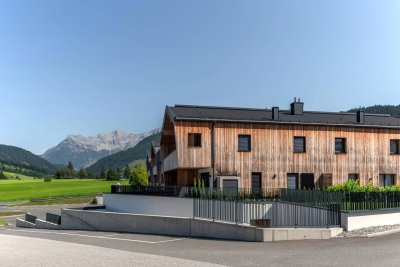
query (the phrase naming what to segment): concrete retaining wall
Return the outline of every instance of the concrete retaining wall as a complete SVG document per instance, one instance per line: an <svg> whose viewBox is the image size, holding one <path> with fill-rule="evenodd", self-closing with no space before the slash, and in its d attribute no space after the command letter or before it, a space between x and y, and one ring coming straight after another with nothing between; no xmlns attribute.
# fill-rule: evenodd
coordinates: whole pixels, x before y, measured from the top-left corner
<svg viewBox="0 0 400 267"><path fill-rule="evenodd" d="M400 210L378 210L374 211L364 211L346 212L342 212L342 226L345 230L350 231L363 228L375 226L389 225L400 224Z"/></svg>
<svg viewBox="0 0 400 267"><path fill-rule="evenodd" d="M327 239L336 235L341 232L341 228L334 228L330 229L322 228L267 228L263 229L255 227L219 222L180 217L157 216L120 213L105 211L92 211L68 209L63 209L61 213L62 219L61 229L78 230L89 230L119 232L126 232L146 234L152 234L171 235L189 237L199 237L258 242L290 240L321 239Z"/></svg>
<svg viewBox="0 0 400 267"><path fill-rule="evenodd" d="M62 209L61 214L62 218L61 225L62 229L85 230L107 231L120 232L127 232L149 234L158 234L184 236L190 235L190 219L186 218L161 216L143 215L98 211L73 210L71 209Z"/></svg>
<svg viewBox="0 0 400 267"><path fill-rule="evenodd" d="M42 229L59 230L61 230L62 229L60 225L48 222L40 219L36 219L35 224L36 227L34 228Z"/></svg>
<svg viewBox="0 0 400 267"><path fill-rule="evenodd" d="M119 212L128 213L141 214L180 217L193 218L193 199L187 198L170 197L150 196L137 195L111 194L104 194L104 204L108 210Z"/></svg>
<svg viewBox="0 0 400 267"><path fill-rule="evenodd" d="M19 218L17 218L16 221L16 227L27 228L36 228L36 225L32 223L26 221Z"/></svg>

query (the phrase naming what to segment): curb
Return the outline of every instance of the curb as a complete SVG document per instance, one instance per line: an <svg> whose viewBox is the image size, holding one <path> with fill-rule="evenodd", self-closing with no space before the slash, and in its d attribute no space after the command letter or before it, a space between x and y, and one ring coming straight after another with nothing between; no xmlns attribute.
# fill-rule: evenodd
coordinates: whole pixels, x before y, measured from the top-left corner
<svg viewBox="0 0 400 267"><path fill-rule="evenodd" d="M369 238L375 237L387 235L391 234L398 233L400 232L400 229L392 229L394 230L390 230L376 233L368 234L365 236Z"/></svg>

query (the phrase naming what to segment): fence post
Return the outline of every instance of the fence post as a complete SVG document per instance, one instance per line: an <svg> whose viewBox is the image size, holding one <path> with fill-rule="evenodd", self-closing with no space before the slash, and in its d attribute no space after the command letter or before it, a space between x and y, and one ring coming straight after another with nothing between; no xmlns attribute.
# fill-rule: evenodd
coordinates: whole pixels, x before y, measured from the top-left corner
<svg viewBox="0 0 400 267"><path fill-rule="evenodd" d="M213 198L211 203L212 205L212 218L214 222L215 220L215 203Z"/></svg>
<svg viewBox="0 0 400 267"><path fill-rule="evenodd" d="M239 215L239 211L238 213L239 209L238 206L238 202L236 199L234 203L235 207L235 221L237 225L238 223L239 217L238 219Z"/></svg>

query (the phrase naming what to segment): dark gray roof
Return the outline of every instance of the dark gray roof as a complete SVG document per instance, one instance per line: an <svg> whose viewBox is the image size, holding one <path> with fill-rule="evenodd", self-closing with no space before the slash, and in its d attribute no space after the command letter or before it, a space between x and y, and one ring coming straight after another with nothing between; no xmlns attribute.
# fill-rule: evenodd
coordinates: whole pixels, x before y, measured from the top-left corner
<svg viewBox="0 0 400 267"><path fill-rule="evenodd" d="M352 126L369 127L400 128L400 118L388 115L374 114L365 113L363 124L357 122L357 113L305 111L300 115L292 115L289 110L279 110L279 120L272 120L272 109L266 109L235 108L227 107L197 106L181 105L177 105L173 107L167 106L166 111L173 120L217 121L245 122L256 123L273 123L296 124L307 124L330 125Z"/></svg>

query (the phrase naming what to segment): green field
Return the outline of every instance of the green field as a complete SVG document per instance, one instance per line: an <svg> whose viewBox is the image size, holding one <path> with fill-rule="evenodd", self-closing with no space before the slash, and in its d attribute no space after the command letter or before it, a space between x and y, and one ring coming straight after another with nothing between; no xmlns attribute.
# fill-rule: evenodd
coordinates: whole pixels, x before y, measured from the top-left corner
<svg viewBox="0 0 400 267"><path fill-rule="evenodd" d="M116 183L113 181L108 181L92 179L54 179L50 182L44 182L43 179L28 179L24 180L0 180L0 202L6 202L53 197L53 198L60 197L82 196L93 195L97 193L110 192L110 186ZM127 181L122 181L121 184L127 184Z"/></svg>
<svg viewBox="0 0 400 267"><path fill-rule="evenodd" d="M18 178L24 180L31 180L35 179L33 177L20 174L19 174L8 172L4 171L6 172L3 172L8 179L16 179Z"/></svg>

